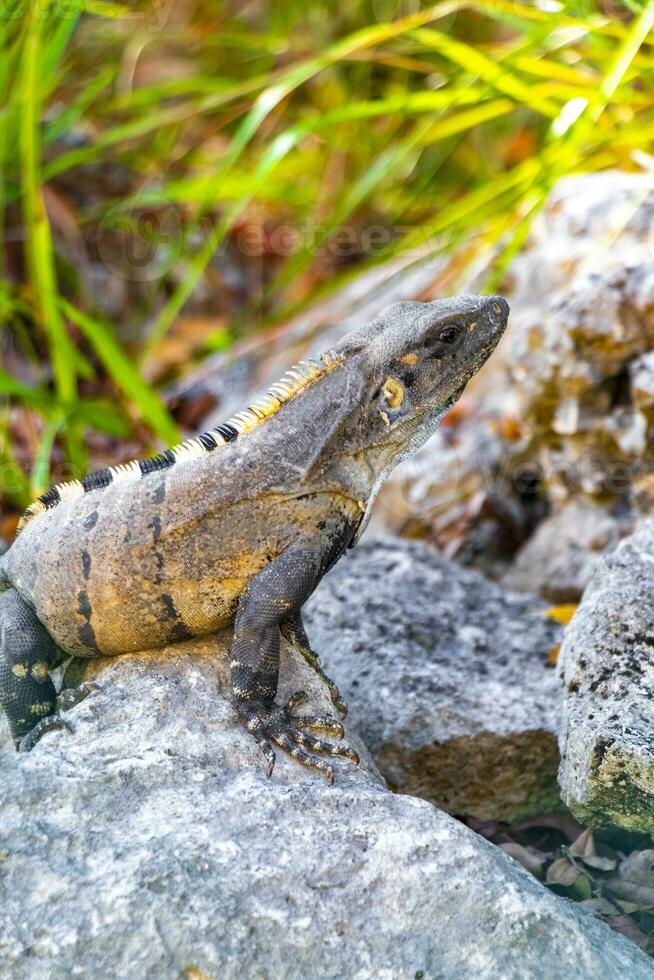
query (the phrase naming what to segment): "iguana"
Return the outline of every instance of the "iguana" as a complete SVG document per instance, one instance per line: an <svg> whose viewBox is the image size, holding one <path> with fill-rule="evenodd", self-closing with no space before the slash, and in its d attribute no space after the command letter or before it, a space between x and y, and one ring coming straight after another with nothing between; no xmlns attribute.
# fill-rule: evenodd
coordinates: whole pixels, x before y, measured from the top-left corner
<svg viewBox="0 0 654 980"><path fill-rule="evenodd" d="M300 609L326 572L360 537L379 489L396 463L423 444L495 347L506 326L509 305L499 296L468 296L423 303L401 301L372 321L353 330L326 354L301 362L263 397L227 422L154 457L110 468L51 488L24 512L16 540L0 561L0 696L17 749L27 751L50 729L70 727L59 713L98 688L90 683L57 696L49 671L67 657L109 656L149 649L213 633L234 622L231 669L233 700L242 721L265 755L270 775L275 759L271 742L333 781L333 768L313 752L358 759L350 747L323 741L304 729L323 730L341 739L343 727L332 718L294 715L301 693L277 705L280 632L327 682L335 707L346 711L336 687L324 676L303 627Z"/></svg>

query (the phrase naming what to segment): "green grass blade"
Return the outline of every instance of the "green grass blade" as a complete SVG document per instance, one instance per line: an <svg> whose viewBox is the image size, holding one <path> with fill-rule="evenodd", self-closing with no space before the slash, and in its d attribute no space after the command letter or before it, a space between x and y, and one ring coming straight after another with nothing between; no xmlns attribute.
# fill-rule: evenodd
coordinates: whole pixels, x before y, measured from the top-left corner
<svg viewBox="0 0 654 980"><path fill-rule="evenodd" d="M52 236L43 196L40 173L40 125L41 107L40 62L42 51L41 30L47 11L47 1L37 0L31 11L25 44L20 82L21 107L20 128L20 151L22 170L23 211L27 242L27 259L34 305L48 340L53 373L58 396L61 402L72 403L77 397L74 350L59 311ZM84 467L84 451L77 433L72 428L65 434L69 463L72 469L78 470Z"/></svg>
<svg viewBox="0 0 654 980"><path fill-rule="evenodd" d="M426 47L437 52L450 61L464 69L473 78L480 78L501 93L549 118L555 118L559 113L559 106L546 99L534 97L533 88L526 84L506 67L495 62L471 46L430 28L419 28L410 33Z"/></svg>
<svg viewBox="0 0 654 980"><path fill-rule="evenodd" d="M325 68L358 52L410 31L421 25L458 10L463 4L458 0L447 0L394 22L365 28L336 43L320 56L293 66L274 85L267 88L259 95L254 105L238 129L220 168L223 173L233 167L264 120L279 103L301 85ZM242 209L244 203L240 202L221 224L215 235L211 234L190 265L188 271L173 293L157 319L146 349L145 357L169 329L194 289L226 232ZM285 155L288 151L283 138L281 142L275 141L273 152L266 153L260 172L269 173L278 155ZM199 220L214 203L214 195L209 195L200 208L191 231L195 229ZM286 139L290 144L292 137L287 135Z"/></svg>
<svg viewBox="0 0 654 980"><path fill-rule="evenodd" d="M3 497L21 509L27 507L31 500L29 480L15 459L9 431L9 414L7 409L0 412L0 481Z"/></svg>
<svg viewBox="0 0 654 980"><path fill-rule="evenodd" d="M45 423L40 437L38 450L33 465L30 477L30 494L33 500L48 488L51 483L49 462L55 439L62 425L61 418Z"/></svg>
<svg viewBox="0 0 654 980"><path fill-rule="evenodd" d="M66 316L78 327L89 342L116 385L138 409L142 417L149 425L157 436L168 445L173 445L180 440L180 433L168 410L158 395L143 379L132 361L119 345L110 326L79 311L69 303L62 300L61 306Z"/></svg>

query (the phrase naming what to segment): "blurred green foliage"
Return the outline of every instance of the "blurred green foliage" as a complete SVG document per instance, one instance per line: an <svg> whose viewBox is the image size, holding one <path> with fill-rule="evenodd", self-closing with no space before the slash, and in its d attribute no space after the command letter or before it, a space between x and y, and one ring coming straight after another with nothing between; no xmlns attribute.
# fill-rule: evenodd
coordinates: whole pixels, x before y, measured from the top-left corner
<svg viewBox="0 0 654 980"><path fill-rule="evenodd" d="M336 6L324 0L230 3L207 0L154 0L127 5L99 0L4 0L0 26L0 306L3 324L3 363L0 380L5 406L0 423L0 480L6 497L20 505L49 481L51 463L59 477L83 473L95 433L113 439L176 441L179 431L153 383L184 364L160 364L163 345L193 317L205 326L195 357L294 309L368 265L399 255L408 261L435 252L459 252L461 274L482 255L491 258L489 287L497 286L554 181L570 172L650 167L654 124L654 3L447 1L430 6L415 0L369 0Z"/></svg>

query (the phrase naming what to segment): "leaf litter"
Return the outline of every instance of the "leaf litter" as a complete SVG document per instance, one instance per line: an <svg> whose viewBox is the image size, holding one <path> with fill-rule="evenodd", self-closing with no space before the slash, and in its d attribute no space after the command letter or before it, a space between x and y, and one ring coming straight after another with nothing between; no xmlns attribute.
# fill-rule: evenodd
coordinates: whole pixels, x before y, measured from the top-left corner
<svg viewBox="0 0 654 980"><path fill-rule="evenodd" d="M601 918L613 929L629 938L654 958L654 844L647 835L625 831L615 827L599 828L583 827L568 813L551 813L510 824L467 817L462 821L480 835L495 844L558 895L576 901Z"/></svg>

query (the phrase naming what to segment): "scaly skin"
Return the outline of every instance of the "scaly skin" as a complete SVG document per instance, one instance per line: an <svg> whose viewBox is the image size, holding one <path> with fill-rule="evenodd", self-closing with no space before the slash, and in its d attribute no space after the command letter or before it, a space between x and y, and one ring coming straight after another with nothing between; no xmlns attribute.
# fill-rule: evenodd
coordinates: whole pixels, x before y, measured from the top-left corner
<svg viewBox="0 0 654 980"><path fill-rule="evenodd" d="M0 694L17 746L31 747L43 732L65 724L58 717L49 669L66 655L89 657L158 648L179 640L211 634L233 622L232 671L233 696L239 714L265 754L270 772L274 763L272 742L333 780L333 768L313 754L317 752L357 758L347 746L331 744L302 730L315 728L340 736L343 730L333 719L292 716L301 696L282 707L276 704L280 631L324 677L301 624L301 608L326 571L361 534L377 491L394 466L426 441L439 420L494 349L507 323L508 307L502 298L473 296L432 302L395 304L374 321L350 332L324 359L307 367L265 404L222 428L227 444L216 430L152 461L124 470L119 468L49 492L27 512L22 530L0 566L6 590L0 597ZM327 680L335 707L344 708L336 687Z"/></svg>

